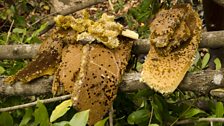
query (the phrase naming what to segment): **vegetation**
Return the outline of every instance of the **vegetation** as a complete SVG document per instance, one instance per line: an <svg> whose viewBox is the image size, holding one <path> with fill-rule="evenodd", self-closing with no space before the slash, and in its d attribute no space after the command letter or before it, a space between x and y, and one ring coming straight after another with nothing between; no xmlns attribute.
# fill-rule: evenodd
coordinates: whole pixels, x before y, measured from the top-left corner
<svg viewBox="0 0 224 126"><path fill-rule="evenodd" d="M190 91L183 92L178 90L169 95L161 95L149 89L145 89L134 92L119 92L113 106L113 120L114 126L126 126L130 125L143 126L176 125L186 124L191 125L203 126L210 125L210 123L215 126L222 126L222 123L209 120L209 118L222 118L224 113L224 107L223 102L217 100L209 96L201 96ZM10 0L6 1L0 0L0 44L28 44L39 43L42 41L37 37L40 33L47 25L45 23L50 12L50 3L46 0L34 0L30 1L26 0ZM18 109L11 112L0 112L0 126L46 126L50 125L55 126L83 126L87 124L89 110L78 112L72 108L72 104L70 100L45 104L38 102L36 106L23 109ZM169 7L170 5L168 0L161 4L158 0L141 0L137 6L129 9L128 13L125 13L121 16L125 23L129 28L138 32L141 38L147 38L150 32L147 25L157 11L162 7ZM43 96L29 96L25 97L15 96L0 96L0 108L21 104L41 99L53 97L50 93ZM0 75L13 75L27 64L28 60L2 60L0 63ZM189 71L192 72L208 68L208 63L210 59L210 53L199 50L195 62ZM118 13L125 6L126 0L118 0L114 5L114 13ZM101 126L108 125L109 116L107 116L94 126ZM134 64L131 70L141 69L141 62L134 62L132 59L130 64ZM221 69L221 63L219 59L215 59L216 70ZM99 10L96 14L103 14ZM205 118L204 121L201 119Z"/></svg>

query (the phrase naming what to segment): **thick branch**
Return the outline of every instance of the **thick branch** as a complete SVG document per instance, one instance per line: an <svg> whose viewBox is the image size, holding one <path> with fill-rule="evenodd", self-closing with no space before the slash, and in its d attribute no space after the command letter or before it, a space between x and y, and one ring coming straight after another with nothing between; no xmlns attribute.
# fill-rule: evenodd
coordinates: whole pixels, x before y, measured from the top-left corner
<svg viewBox="0 0 224 126"><path fill-rule="evenodd" d="M21 82L17 82L14 84L10 85L6 84L3 82L4 78L5 77L1 77L0 80L0 94L3 95L9 95L7 96L16 95L36 95L45 94L51 92L51 83L53 79L52 78L54 77L44 78L44 77L40 79L37 79L33 81L28 84L24 84Z"/></svg>
<svg viewBox="0 0 224 126"><path fill-rule="evenodd" d="M33 58L37 53L40 46L39 44L34 44L30 45L26 44L21 44L23 45L0 45L0 59L22 59Z"/></svg>
<svg viewBox="0 0 224 126"><path fill-rule="evenodd" d="M223 88L224 86L223 73L224 75L224 69L220 70L222 71L208 70L201 71L197 73L188 73L183 80L178 88L181 90L185 90L192 91L198 93L207 94L213 89L219 88ZM41 78L33 81L29 84L22 84L21 82L17 82L16 84L11 85L7 85L3 84L3 78L0 79L0 94L3 95L30 95L43 94L49 92L51 92L51 89L52 77L48 78ZM144 83L140 82L139 81L140 77L140 73L127 73L123 76L123 80L120 86L120 90L123 91L133 91L145 88L147 88L147 87ZM214 78L218 76L216 75L221 75L222 77L220 82L222 82L220 84L215 81Z"/></svg>
<svg viewBox="0 0 224 126"><path fill-rule="evenodd" d="M189 124L193 125L197 122L224 122L224 118L200 118L197 120L189 119L181 120L175 123L177 125L184 125Z"/></svg>
<svg viewBox="0 0 224 126"><path fill-rule="evenodd" d="M222 71L209 70L205 70L195 73L188 73L182 81L178 88L181 90L192 91L198 93L206 94L210 92L210 90L218 88L223 88L224 86L224 78L223 80L224 69L220 70ZM148 87L139 81L140 77L140 73L127 73L123 78L123 82L124 82L120 87L121 90L124 91L132 91L145 88ZM217 76L221 75L221 83L217 83L216 80L214 82L214 78L215 80Z"/></svg>
<svg viewBox="0 0 224 126"><path fill-rule="evenodd" d="M213 31L211 32L204 32L202 35L202 40L200 44L200 47L213 48L224 47L224 31Z"/></svg>
<svg viewBox="0 0 224 126"><path fill-rule="evenodd" d="M20 59L33 58L37 53L37 51L39 47L39 45L0 45L0 59ZM207 32L203 33L202 38L202 40L200 44L200 47L216 48L220 47L224 47L224 31L215 31L213 32ZM138 39L140 40L136 40L133 48L133 52L136 54L144 54L148 53L149 49L149 41L146 39Z"/></svg>

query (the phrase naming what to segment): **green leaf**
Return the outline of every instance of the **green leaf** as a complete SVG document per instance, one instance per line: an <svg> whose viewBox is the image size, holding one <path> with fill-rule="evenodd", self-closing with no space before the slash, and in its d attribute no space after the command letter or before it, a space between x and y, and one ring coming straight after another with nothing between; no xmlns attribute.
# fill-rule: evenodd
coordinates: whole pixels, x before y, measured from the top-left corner
<svg viewBox="0 0 224 126"><path fill-rule="evenodd" d="M139 124L148 120L150 116L150 112L146 109L141 109L143 110L138 110L133 112L129 115L127 120L129 124L134 125L135 124Z"/></svg>
<svg viewBox="0 0 224 126"><path fill-rule="evenodd" d="M162 116L159 110L158 104L157 106L154 102L151 102L151 104L153 108L154 111L155 109L154 113L157 120L161 123L164 122L162 120Z"/></svg>
<svg viewBox="0 0 224 126"><path fill-rule="evenodd" d="M36 107L37 105L37 110L36 108L34 113L35 121L34 123L39 126L49 126L49 119L47 110L43 103L42 103L39 101L38 100Z"/></svg>
<svg viewBox="0 0 224 126"><path fill-rule="evenodd" d="M50 117L50 122L53 122L54 121L65 114L70 108L72 105L72 100L70 99L65 101L64 101L60 104L57 106L56 107L53 111Z"/></svg>
<svg viewBox="0 0 224 126"><path fill-rule="evenodd" d="M48 25L47 21L46 23L42 24L39 29L38 29L34 32L33 32L32 36L38 36L40 32L44 30Z"/></svg>
<svg viewBox="0 0 224 126"><path fill-rule="evenodd" d="M70 126L68 121L60 121L62 122L55 123L51 126Z"/></svg>
<svg viewBox="0 0 224 126"><path fill-rule="evenodd" d="M210 54L208 53L206 53L202 60L202 64L201 68L203 69L206 68L210 58Z"/></svg>
<svg viewBox="0 0 224 126"><path fill-rule="evenodd" d="M224 111L223 103L221 102L217 102L216 106L216 110L215 113L216 117L223 117Z"/></svg>
<svg viewBox="0 0 224 126"><path fill-rule="evenodd" d="M26 33L26 29L16 28L14 28L12 32L15 33L22 33L22 34Z"/></svg>
<svg viewBox="0 0 224 126"><path fill-rule="evenodd" d="M143 64L139 62L137 62L136 65L136 69L137 71L141 71L142 69Z"/></svg>
<svg viewBox="0 0 224 126"><path fill-rule="evenodd" d="M42 25L41 26L38 30L34 31L32 35L30 36L32 37L28 37L25 41L26 43L30 43L31 40L35 37L39 35L41 31L45 29L48 25L48 23L46 23Z"/></svg>
<svg viewBox="0 0 224 126"><path fill-rule="evenodd" d="M5 70L1 65L0 67L0 74L2 74L6 71Z"/></svg>
<svg viewBox="0 0 224 126"><path fill-rule="evenodd" d="M106 118L97 122L94 126L104 126L107 121L109 118L110 117L106 117Z"/></svg>
<svg viewBox="0 0 224 126"><path fill-rule="evenodd" d="M11 115L7 112L2 112L0 115L0 126L13 126L13 119Z"/></svg>
<svg viewBox="0 0 224 126"><path fill-rule="evenodd" d="M216 58L214 61L216 69L216 70L220 70L221 68L221 62L219 58Z"/></svg>
<svg viewBox="0 0 224 126"><path fill-rule="evenodd" d="M168 116L167 104L163 98L159 95L155 94L152 101L151 100L151 104L153 108L156 119L162 124L165 118L166 119L167 119L169 115Z"/></svg>
<svg viewBox="0 0 224 126"><path fill-rule="evenodd" d="M14 40L18 41L18 42L22 43L26 34L26 31L28 30L19 28L14 28L13 31L13 33L19 33L17 34L12 34L11 39ZM20 35L18 34L22 34L22 36Z"/></svg>
<svg viewBox="0 0 224 126"><path fill-rule="evenodd" d="M29 109L25 109L25 115L24 115L22 120L19 125L20 126L27 126L28 122L32 119L32 115L33 111L32 108L27 108Z"/></svg>
<svg viewBox="0 0 224 126"><path fill-rule="evenodd" d="M223 117L224 111L223 103L221 102L217 102L216 105L216 109L215 114L217 118L219 117ZM222 123L217 123L219 122L215 123L215 126L222 126Z"/></svg>
<svg viewBox="0 0 224 126"><path fill-rule="evenodd" d="M70 121L69 124L72 126L86 126L89 116L89 111L91 110L87 110L83 111L76 113Z"/></svg>
<svg viewBox="0 0 224 126"><path fill-rule="evenodd" d="M196 115L201 113L205 113L205 112L197 108L192 108L190 109L182 115L184 118L190 118Z"/></svg>
<svg viewBox="0 0 224 126"><path fill-rule="evenodd" d="M32 38L29 42L28 44L35 44L33 43L41 44L42 41L41 41L39 37L36 36L32 37Z"/></svg>
<svg viewBox="0 0 224 126"><path fill-rule="evenodd" d="M147 126L159 126L159 124L150 124Z"/></svg>

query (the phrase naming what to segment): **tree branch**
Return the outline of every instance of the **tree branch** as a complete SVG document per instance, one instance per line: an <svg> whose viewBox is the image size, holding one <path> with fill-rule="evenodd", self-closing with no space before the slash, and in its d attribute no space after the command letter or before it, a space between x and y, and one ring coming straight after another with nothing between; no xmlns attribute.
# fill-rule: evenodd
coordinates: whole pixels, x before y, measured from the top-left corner
<svg viewBox="0 0 224 126"><path fill-rule="evenodd" d="M49 103L58 101L62 101L70 98L72 96L70 95L64 95L62 96L57 97L41 100L40 100L33 102L25 104L13 106L12 107L0 108L0 112L13 111L14 110L21 109L29 107L36 105L38 101L39 101L45 104L45 103Z"/></svg>
<svg viewBox="0 0 224 126"><path fill-rule="evenodd" d="M185 91L192 91L196 93L207 94L213 89L222 88L224 87L224 81L223 77L224 69L220 70L222 71L210 70L203 70L196 73L187 73L185 77L182 81L178 88L179 89ZM146 85L141 82L139 82L140 77L140 73L126 73L123 78L123 82L120 86L120 89L123 91L134 91L139 89L143 89L147 87ZM220 83L215 83L217 82L213 79L216 79L217 75L221 75L222 76Z"/></svg>
<svg viewBox="0 0 224 126"><path fill-rule="evenodd" d="M224 122L224 118L201 118L197 120L200 122L204 122L202 121L211 122Z"/></svg>
<svg viewBox="0 0 224 126"><path fill-rule="evenodd" d="M4 77L0 77L0 95L5 95L9 96L16 95L22 95L26 96L33 95L37 95L49 93L51 92L51 85L53 78L54 77L45 78L47 77L45 77L32 81L28 84L24 84L21 82L17 82L14 84L10 85L3 83Z"/></svg>
<svg viewBox="0 0 224 126"><path fill-rule="evenodd" d="M203 70L199 72L195 73L188 73L183 80L177 89L191 91L202 94L209 94L211 90L219 88L224 88L224 81L223 77L224 69L220 70L222 71L208 70ZM51 89L52 77L46 78L47 77L42 77L42 78L34 80L28 84L23 84L20 82L18 82L12 85L9 85L3 84L3 78L0 78L0 94L9 96L14 95L30 95L43 94L50 93ZM148 88L145 84L139 81L140 77L140 73L134 72L132 73L125 73L123 77L123 80L121 84L119 89L122 91L135 91L141 89ZM220 83L218 83L215 79L217 75L221 75L222 77L220 81Z"/></svg>
<svg viewBox="0 0 224 126"><path fill-rule="evenodd" d="M39 48L39 45L36 44L32 45L22 44L24 45L0 45L0 59L23 59L32 58L36 55ZM207 32L203 33L202 38L202 40L199 46L201 47L216 48L220 47L224 47L224 31L214 31L212 32ZM133 51L133 53L138 54L147 54L150 48L148 39L139 39L134 42Z"/></svg>
<svg viewBox="0 0 224 126"><path fill-rule="evenodd" d="M197 120L189 119L181 120L175 123L175 125L181 125L192 124L193 125L197 122L224 122L224 118L200 118Z"/></svg>

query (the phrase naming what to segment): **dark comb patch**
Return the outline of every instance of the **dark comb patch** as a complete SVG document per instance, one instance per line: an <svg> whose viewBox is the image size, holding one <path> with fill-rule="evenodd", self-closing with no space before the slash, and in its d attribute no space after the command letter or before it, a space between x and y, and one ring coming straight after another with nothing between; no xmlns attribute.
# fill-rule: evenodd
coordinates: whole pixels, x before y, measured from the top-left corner
<svg viewBox="0 0 224 126"><path fill-rule="evenodd" d="M119 39L121 42L119 47L118 45L117 49L116 47L114 51L115 57L120 69L120 74L122 75L128 63L128 61L131 55L130 56L132 47L133 44L133 40L132 42L129 38L122 37Z"/></svg>
<svg viewBox="0 0 224 126"><path fill-rule="evenodd" d="M28 82L36 78L46 75L52 75L57 67L57 65L60 61L62 46L63 46L60 42L56 41L54 41L50 44L45 44L49 47L44 47L44 50L38 54L36 58L32 61L24 68L18 72L17 73L14 77L14 80L10 80L13 81L11 82L20 80L18 81Z"/></svg>

